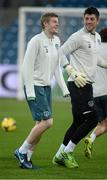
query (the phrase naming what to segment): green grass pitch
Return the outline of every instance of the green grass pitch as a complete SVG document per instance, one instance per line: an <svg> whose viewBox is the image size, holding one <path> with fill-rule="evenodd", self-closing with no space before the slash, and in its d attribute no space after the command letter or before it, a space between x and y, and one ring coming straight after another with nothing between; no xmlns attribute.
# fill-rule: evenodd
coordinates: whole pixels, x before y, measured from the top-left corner
<svg viewBox="0 0 107 180"><path fill-rule="evenodd" d="M54 123L53 127L46 132L43 136L36 150L33 155L32 160L34 164L39 166L42 168L38 170L23 170L18 167L18 163L14 156L14 150L21 145L25 138L28 134L30 130L33 126L32 118L27 105L25 101L18 101L14 99L0 99L0 122L5 117L12 117L16 120L17 124L17 128L15 132L10 132L12 133L4 132L0 127L0 179L106 179L107 177L107 134L104 135L96 139L93 149L93 154L92 159L86 159L84 156L84 143L82 140L77 146L74 154L77 161L79 165L79 169L68 169L64 167L58 166L54 166L52 163L52 159L59 146L63 139L64 134L67 128L70 124L72 120L72 116L70 108L70 102L56 102L58 101L53 102L53 111Z"/></svg>

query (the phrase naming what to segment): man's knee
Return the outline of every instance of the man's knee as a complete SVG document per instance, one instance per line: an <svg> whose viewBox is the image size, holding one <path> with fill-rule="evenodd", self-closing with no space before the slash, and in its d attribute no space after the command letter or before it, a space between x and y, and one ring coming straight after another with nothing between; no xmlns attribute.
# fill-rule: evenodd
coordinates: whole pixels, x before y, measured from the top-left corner
<svg viewBox="0 0 107 180"><path fill-rule="evenodd" d="M51 118L52 119L45 120L44 123L47 129L52 127L53 125L53 119Z"/></svg>
<svg viewBox="0 0 107 180"><path fill-rule="evenodd" d="M103 129L103 131L107 131L107 119L106 117L103 121L102 120L100 124L99 124Z"/></svg>

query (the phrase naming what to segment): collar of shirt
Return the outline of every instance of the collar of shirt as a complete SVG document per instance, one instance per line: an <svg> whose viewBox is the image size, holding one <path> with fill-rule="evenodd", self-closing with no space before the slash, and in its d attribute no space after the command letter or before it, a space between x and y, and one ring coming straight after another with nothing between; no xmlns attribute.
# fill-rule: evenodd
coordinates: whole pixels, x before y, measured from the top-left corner
<svg viewBox="0 0 107 180"><path fill-rule="evenodd" d="M42 31L43 36L47 38L45 39L47 39L52 42L54 40L54 36L51 38L48 37L44 31Z"/></svg>
<svg viewBox="0 0 107 180"><path fill-rule="evenodd" d="M89 32L85 26L84 27L84 31L91 34L91 35L95 35L97 33L95 32Z"/></svg>

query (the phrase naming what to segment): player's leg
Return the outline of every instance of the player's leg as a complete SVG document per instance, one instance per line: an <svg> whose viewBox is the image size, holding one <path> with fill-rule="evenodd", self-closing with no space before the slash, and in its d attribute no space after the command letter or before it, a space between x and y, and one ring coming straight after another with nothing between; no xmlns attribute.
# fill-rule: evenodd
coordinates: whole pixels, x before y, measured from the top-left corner
<svg viewBox="0 0 107 180"><path fill-rule="evenodd" d="M36 144L35 144L31 146L27 153L27 157L28 161L31 161L31 158L33 153L36 148ZM39 137L38 138L37 144L38 144L41 138L41 136ZM36 125L38 125L40 122L41 121L36 121Z"/></svg>
<svg viewBox="0 0 107 180"><path fill-rule="evenodd" d="M72 105L72 109L73 115L75 126L75 131L72 133L71 131L71 141L76 144L92 130L95 126L97 124L97 120L95 108L93 98L93 94L92 85L90 84L88 84L82 88L78 88L75 86L71 84L69 90L71 95Z"/></svg>
<svg viewBox="0 0 107 180"><path fill-rule="evenodd" d="M27 155L29 150L36 144L37 145L40 140L40 139L42 135L46 130L52 126L52 119L48 119L50 120L44 120L46 121L42 120L38 125L35 125L32 129L30 133L24 142L21 146L20 148L15 151L15 155L18 159L21 164L22 167L24 168L31 169L33 168L32 165L31 161L28 160L28 155Z"/></svg>
<svg viewBox="0 0 107 180"><path fill-rule="evenodd" d="M67 130L64 136L63 142L60 146L52 160L52 163L55 164L64 164L61 162L61 158L60 154L62 153L69 142L72 135L75 131L76 126L74 122L73 120L73 122L69 128ZM71 87L70 88L71 90Z"/></svg>
<svg viewBox="0 0 107 180"><path fill-rule="evenodd" d="M48 103L47 96L46 92L45 92L44 88L37 88L36 95L36 101L28 102L30 109L32 113L34 119L39 119L40 121L41 122L37 123L36 124L32 129L30 133L22 145L19 149L15 151L15 156L19 159L20 163L25 167L23 168L29 168L25 165L28 163L29 165L29 160L28 162L27 158L24 158L25 159L21 161L21 158L18 156L24 155L27 157L27 154L29 150L33 148L33 146L37 145L40 139L42 134L49 128L51 127L53 123L53 119L51 118L50 118L52 113L51 112L51 107L47 105L51 102ZM49 88L49 91L48 95L49 93L50 95L51 91ZM42 94L42 97L37 95ZM45 120L40 120L43 118ZM38 92L39 90L39 94ZM24 161L26 162L23 162ZM30 165L29 167L30 168Z"/></svg>
<svg viewBox="0 0 107 180"><path fill-rule="evenodd" d="M74 134L71 138L71 139L66 147L65 146L64 152L64 156L68 157L64 160L65 162L65 166L69 168L78 167L78 164L75 159L73 153L76 146L80 141L83 138L96 126L97 122L98 121L95 121L94 117L94 113L90 112L92 113L87 114L86 122L85 120L83 124L82 122L80 126L79 124L79 126L76 130ZM84 150L87 151L87 149ZM62 155L63 157L63 152Z"/></svg>
<svg viewBox="0 0 107 180"><path fill-rule="evenodd" d="M49 119L47 120L42 120L39 124L34 126L31 131L26 140L27 140L28 143L33 145L37 145L40 140L42 134L49 128L53 125L53 119Z"/></svg>
<svg viewBox="0 0 107 180"><path fill-rule="evenodd" d="M92 85L86 85L86 87L79 89L75 88L75 86L71 84L72 87L69 89L72 91L70 91L72 99L73 117L75 113L75 117L74 120L75 124L77 124L74 132L70 131L68 132L71 132L70 142L68 144L65 148L64 151L64 155L66 152L66 156L68 157L65 163L65 166L70 168L75 167L79 166L78 165L74 159L73 155L72 154L76 146L83 137L84 137L96 126L97 122L95 115L94 108L94 106L92 94ZM60 157L61 159L61 156ZM74 165L75 164L77 165Z"/></svg>
<svg viewBox="0 0 107 180"><path fill-rule="evenodd" d="M67 130L64 137L63 142L60 146L58 150L53 158L52 162L54 163L52 164L57 164L58 162L61 163L60 160L60 154L63 150L64 151L65 148L69 142L71 138L71 137L75 131L76 127L76 124L73 122L72 124Z"/></svg>
<svg viewBox="0 0 107 180"><path fill-rule="evenodd" d="M106 131L107 133L107 118L105 119L102 121L100 121L102 122L98 124L98 125L93 132L97 135L95 136L98 137L105 133ZM91 135L90 136L91 138Z"/></svg>
<svg viewBox="0 0 107 180"><path fill-rule="evenodd" d="M107 132L107 119L104 120L98 124L96 128L94 130L88 138L87 136L84 140L85 146L84 151L85 155L87 158L91 158L92 156L92 154L93 144L96 138L97 137L98 137Z"/></svg>
<svg viewBox="0 0 107 180"><path fill-rule="evenodd" d="M76 120L74 116L74 113L73 115L73 122L69 128L67 130L64 137L63 142L60 146L57 152L54 157L52 163L53 161L53 164L63 164L63 162L61 163L62 158L63 159L61 155L62 152L64 152L64 150L68 144L72 136L75 132L78 126L78 125L75 120ZM74 83L69 82L68 85L68 86L70 93L71 97L73 95L71 93L75 94L75 87ZM72 143L72 149L74 149L75 145L76 144ZM72 102L71 103L72 105Z"/></svg>
<svg viewBox="0 0 107 180"><path fill-rule="evenodd" d="M70 141L72 136L73 136L76 131L77 128L82 124L82 120L78 117L76 117L73 113L73 122L66 132L64 137L63 142L59 148L57 152L54 157L52 162L54 163L52 164L61 164L61 160L60 162L61 157L61 155L60 157L61 152L65 151L68 152L73 152L75 148L76 144ZM76 165L77 167L77 162Z"/></svg>
<svg viewBox="0 0 107 180"><path fill-rule="evenodd" d="M90 136L85 138L84 143L85 141L85 147L87 150L87 156L85 157L91 158L92 152L92 150L93 144L96 138L97 137L103 134L107 131L107 96L99 96L101 97L96 97L95 100L96 109L97 117L99 122L97 126L90 135Z"/></svg>
<svg viewBox="0 0 107 180"><path fill-rule="evenodd" d="M76 144L70 141L71 139L71 138L80 124L81 124L81 122L80 120L78 124L78 119L77 117L77 122L74 116L73 120L74 118L72 125L70 126L65 134L63 142L54 157L52 162L54 163L52 164L57 164L64 165L65 162L65 164L65 166L69 168L73 168L78 167L78 164L75 159L72 152L74 151ZM64 160L63 158L65 158L65 161Z"/></svg>
<svg viewBox="0 0 107 180"><path fill-rule="evenodd" d="M96 128L93 133L97 136L96 137L100 136L101 135L107 131L107 95L103 95L105 96L96 97L95 100L96 107L98 119L99 123L97 127Z"/></svg>

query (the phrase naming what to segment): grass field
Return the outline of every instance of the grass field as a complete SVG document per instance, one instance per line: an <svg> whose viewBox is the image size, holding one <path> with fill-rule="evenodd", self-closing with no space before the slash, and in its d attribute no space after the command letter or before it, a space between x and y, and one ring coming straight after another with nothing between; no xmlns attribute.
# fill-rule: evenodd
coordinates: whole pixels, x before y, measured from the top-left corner
<svg viewBox="0 0 107 180"><path fill-rule="evenodd" d="M54 122L54 126L44 134L37 149L33 155L32 159L34 164L38 165L42 168L38 170L23 170L18 167L18 163L13 155L16 148L19 147L27 135L33 125L33 122L29 110L25 101L18 101L14 99L0 99L0 121L5 117L13 117L17 122L17 131L9 133L5 132L0 128L0 179L106 179L107 177L107 133L95 141L93 152L93 157L89 160L84 157L83 148L85 147L82 140L77 147L75 153L75 157L79 165L79 169L69 169L62 167L58 166L54 166L51 161L61 142L64 134L72 119L70 108L70 102L54 102L53 104Z"/></svg>

